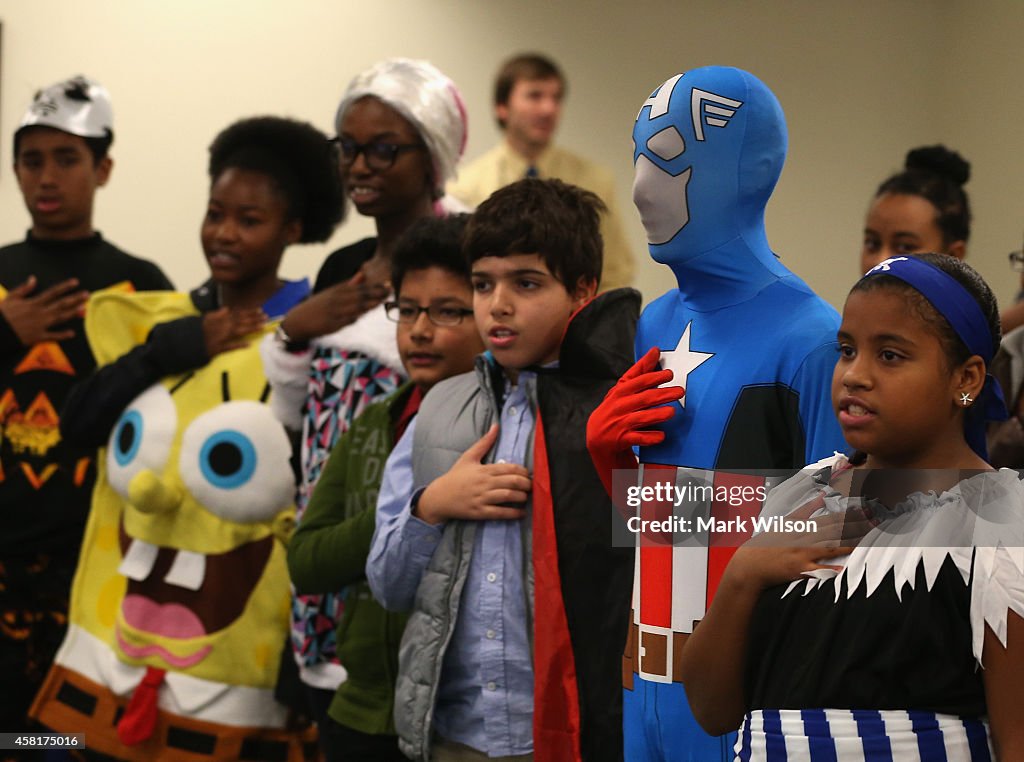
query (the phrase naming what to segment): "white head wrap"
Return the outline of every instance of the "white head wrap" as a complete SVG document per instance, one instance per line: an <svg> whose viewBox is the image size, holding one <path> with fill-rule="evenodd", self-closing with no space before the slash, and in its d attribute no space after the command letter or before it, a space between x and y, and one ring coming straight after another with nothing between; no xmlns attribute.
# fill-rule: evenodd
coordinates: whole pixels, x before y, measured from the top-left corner
<svg viewBox="0 0 1024 762"><path fill-rule="evenodd" d="M77 136L89 138L102 138L113 132L113 116L109 94L103 86L82 76L78 76L52 85L37 93L20 123L18 129L34 126L51 127Z"/></svg>
<svg viewBox="0 0 1024 762"><path fill-rule="evenodd" d="M428 61L396 58L383 61L360 73L349 83L336 113L335 128L340 133L342 120L350 105L364 96L373 96L396 110L415 127L430 152L433 162L437 194L441 195L447 182L455 176L457 163L465 147L467 136L466 111L460 94L454 83Z"/></svg>

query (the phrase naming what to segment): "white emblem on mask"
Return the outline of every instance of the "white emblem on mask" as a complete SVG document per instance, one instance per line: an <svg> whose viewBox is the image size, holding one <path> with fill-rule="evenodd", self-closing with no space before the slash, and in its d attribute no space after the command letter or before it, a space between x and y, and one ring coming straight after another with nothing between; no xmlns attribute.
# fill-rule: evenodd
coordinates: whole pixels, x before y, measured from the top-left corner
<svg viewBox="0 0 1024 762"><path fill-rule="evenodd" d="M742 106L743 102L693 87L691 95L691 116L696 139L704 142L704 125L722 128L726 127L729 119L733 117L738 109Z"/></svg>
<svg viewBox="0 0 1024 762"><path fill-rule="evenodd" d="M676 84L684 74L678 74L666 81L655 94L651 95L642 105L638 113L636 120L638 121L642 112L645 107L650 106L650 111L648 117L650 121L668 113L672 93Z"/></svg>

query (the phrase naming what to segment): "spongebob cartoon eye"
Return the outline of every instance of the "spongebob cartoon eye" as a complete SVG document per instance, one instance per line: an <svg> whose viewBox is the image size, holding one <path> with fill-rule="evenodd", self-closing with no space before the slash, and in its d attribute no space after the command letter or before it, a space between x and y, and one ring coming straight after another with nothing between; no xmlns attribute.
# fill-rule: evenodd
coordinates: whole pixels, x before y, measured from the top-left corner
<svg viewBox="0 0 1024 762"><path fill-rule="evenodd" d="M202 446L199 457L199 466L205 479L215 486L222 489L234 489L248 482L256 471L257 459L255 448L249 438L235 430L225 430L214 433L206 439Z"/></svg>
<svg viewBox="0 0 1024 762"><path fill-rule="evenodd" d="M267 522L292 503L294 488L293 475L290 464L291 447L287 435L268 407L254 401L233 401L221 405L197 418L186 430L182 439L179 469L185 485L199 503L225 520L241 523Z"/></svg>
<svg viewBox="0 0 1024 762"><path fill-rule="evenodd" d="M109 482L116 492L127 498L129 484L136 474L145 469L160 472L168 459L177 426L177 411L168 391L164 386L157 384L138 396L124 411L113 428L108 444L106 463Z"/></svg>

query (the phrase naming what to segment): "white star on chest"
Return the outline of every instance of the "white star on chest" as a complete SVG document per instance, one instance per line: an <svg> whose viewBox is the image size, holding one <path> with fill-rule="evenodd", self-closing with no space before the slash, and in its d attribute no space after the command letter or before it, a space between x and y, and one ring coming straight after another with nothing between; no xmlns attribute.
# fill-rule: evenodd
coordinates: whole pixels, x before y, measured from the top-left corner
<svg viewBox="0 0 1024 762"><path fill-rule="evenodd" d="M660 352L660 363L662 368L673 371L673 379L661 385L662 387L677 386L687 387L687 378L689 374L709 359L715 354L690 350L690 336L692 320L686 327L675 349ZM686 396L677 401L685 409Z"/></svg>

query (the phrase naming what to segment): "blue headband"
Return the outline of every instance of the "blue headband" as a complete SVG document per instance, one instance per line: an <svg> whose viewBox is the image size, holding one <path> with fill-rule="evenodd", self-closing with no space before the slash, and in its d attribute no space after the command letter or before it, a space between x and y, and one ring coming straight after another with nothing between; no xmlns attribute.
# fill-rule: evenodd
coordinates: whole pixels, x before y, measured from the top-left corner
<svg viewBox="0 0 1024 762"><path fill-rule="evenodd" d="M976 300L959 281L940 269L916 257L901 256L888 259L875 266L864 275L862 280L877 275L889 275L905 282L919 292L946 320L966 346L970 354L980 356L988 367L997 348L993 343L988 321ZM987 461L987 449L985 445L986 422L992 420L1006 420L1008 415L1002 391L996 379L987 373L984 386L977 402L983 411L983 416L965 416L965 437L974 451Z"/></svg>
<svg viewBox="0 0 1024 762"><path fill-rule="evenodd" d="M980 355L987 365L991 363L995 351L988 322L977 302L959 281L938 268L918 258L901 256L884 260L866 273L863 278L884 274L897 278L907 283L924 296L928 301L948 322L966 346L971 355Z"/></svg>

